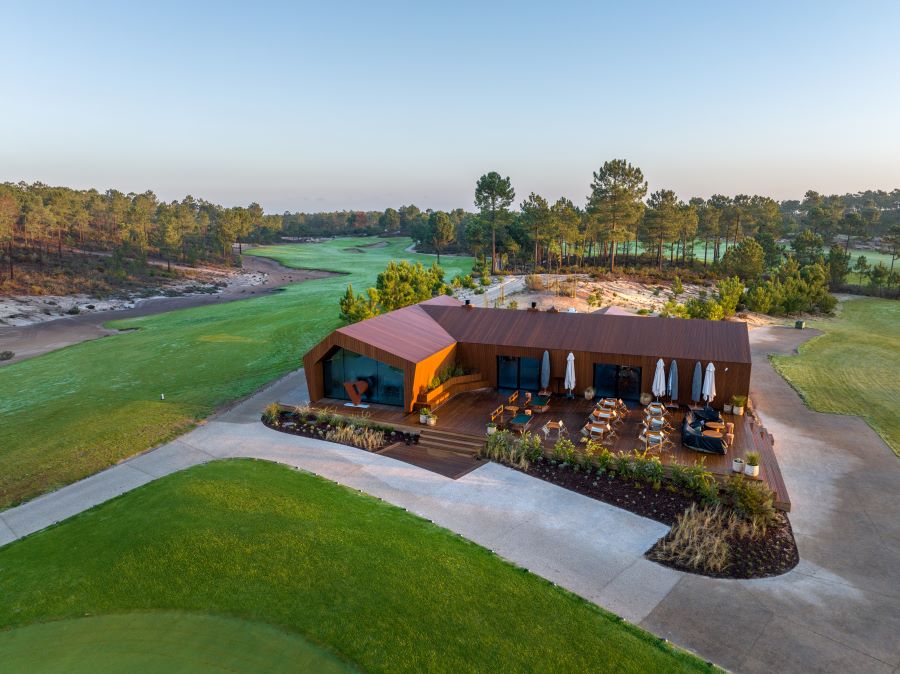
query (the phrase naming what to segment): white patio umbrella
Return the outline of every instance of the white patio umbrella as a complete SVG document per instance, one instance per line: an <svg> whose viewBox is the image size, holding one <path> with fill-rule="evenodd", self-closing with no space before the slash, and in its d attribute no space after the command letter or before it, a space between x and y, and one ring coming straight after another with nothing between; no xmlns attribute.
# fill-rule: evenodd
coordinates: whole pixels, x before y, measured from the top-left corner
<svg viewBox="0 0 900 674"><path fill-rule="evenodd" d="M670 365L668 383L667 392L670 398L673 403L678 399L678 373L677 362L673 359Z"/></svg>
<svg viewBox="0 0 900 674"><path fill-rule="evenodd" d="M545 391L549 388L550 378L550 359L549 352L545 350L543 355L540 378L541 389Z"/></svg>
<svg viewBox="0 0 900 674"><path fill-rule="evenodd" d="M702 391L702 397L708 404L716 397L715 372L715 366L710 362L707 366Z"/></svg>
<svg viewBox="0 0 900 674"><path fill-rule="evenodd" d="M652 393L657 399L666 394L666 388L665 367L663 359L660 358L657 362L652 387Z"/></svg>
<svg viewBox="0 0 900 674"><path fill-rule="evenodd" d="M570 352L567 357L567 362L565 375L564 386L569 392L571 394L576 385L574 363L575 358L573 353Z"/></svg>

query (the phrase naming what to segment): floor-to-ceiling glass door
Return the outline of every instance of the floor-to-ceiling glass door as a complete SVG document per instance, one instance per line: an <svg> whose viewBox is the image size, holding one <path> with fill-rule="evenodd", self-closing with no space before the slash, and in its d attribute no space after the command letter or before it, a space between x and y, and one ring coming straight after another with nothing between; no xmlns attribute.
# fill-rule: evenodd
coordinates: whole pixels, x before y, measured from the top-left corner
<svg viewBox="0 0 900 674"><path fill-rule="evenodd" d="M611 397L629 401L639 401L641 390L641 384L642 368L605 363L594 363L594 379L593 384L597 397Z"/></svg>
<svg viewBox="0 0 900 674"><path fill-rule="evenodd" d="M520 389L530 391L538 391L540 387L540 371L541 363L539 359L534 358L507 356L498 356L498 370L497 385L499 389L514 390Z"/></svg>

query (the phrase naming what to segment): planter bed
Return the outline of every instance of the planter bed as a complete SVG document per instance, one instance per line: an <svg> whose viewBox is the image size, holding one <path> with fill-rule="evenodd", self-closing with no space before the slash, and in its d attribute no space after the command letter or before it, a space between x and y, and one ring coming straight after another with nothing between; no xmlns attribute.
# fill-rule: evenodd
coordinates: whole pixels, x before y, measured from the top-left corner
<svg viewBox="0 0 900 674"><path fill-rule="evenodd" d="M326 440L327 433L336 427L335 423L319 421L316 415L301 415L295 412L285 411L279 411L278 416L273 418L264 415L261 419L262 423L272 429L280 432L322 440ZM400 443L407 444L418 444L419 434L400 431L389 427L375 424L356 424L352 418L342 417L340 425L348 425L359 429L368 428L384 432L384 441L379 446L366 448L349 442L342 442L335 440L327 440L366 451L377 452L389 446Z"/></svg>
<svg viewBox="0 0 900 674"><path fill-rule="evenodd" d="M779 511L777 523L769 527L761 539L753 540L746 538L728 537L728 544L731 551L731 559L728 566L720 572L696 569L664 560L654 558L654 553L663 541L668 540L669 534L656 544L646 553L647 558L655 562L680 571L717 578L742 579L762 578L780 575L794 568L799 563L799 554L788 517Z"/></svg>
<svg viewBox="0 0 900 674"><path fill-rule="evenodd" d="M699 498L664 482L659 489L640 481L627 480L594 471L577 470L567 463L541 458L526 469L510 467L537 478L670 526L675 524L677 517L694 504L700 505ZM768 527L766 533L757 539L728 538L731 557L728 565L720 572L700 570L652 558L655 549L671 535L666 536L646 553L648 559L681 571L719 578L743 579L769 577L783 574L796 566L799 560L796 544L788 517L779 511L775 524Z"/></svg>

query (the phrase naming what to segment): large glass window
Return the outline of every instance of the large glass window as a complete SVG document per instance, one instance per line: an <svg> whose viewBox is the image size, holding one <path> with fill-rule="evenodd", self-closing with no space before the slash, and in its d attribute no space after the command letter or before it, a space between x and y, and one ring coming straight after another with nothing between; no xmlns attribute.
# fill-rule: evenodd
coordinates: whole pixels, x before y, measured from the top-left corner
<svg viewBox="0 0 900 674"><path fill-rule="evenodd" d="M641 384L642 368L638 367L624 366L613 364L595 363L593 384L597 397L614 397L630 401L639 401L641 390Z"/></svg>
<svg viewBox="0 0 900 674"><path fill-rule="evenodd" d="M365 402L403 406L404 375L402 370L368 357L343 349L338 349L333 355L323 361L325 397L347 400L348 396L344 387L345 382L365 381L369 386L361 398Z"/></svg>
<svg viewBox="0 0 900 674"><path fill-rule="evenodd" d="M498 388L512 390L520 389L532 391L540 390L540 369L541 363L539 359L533 358L506 356L498 356Z"/></svg>

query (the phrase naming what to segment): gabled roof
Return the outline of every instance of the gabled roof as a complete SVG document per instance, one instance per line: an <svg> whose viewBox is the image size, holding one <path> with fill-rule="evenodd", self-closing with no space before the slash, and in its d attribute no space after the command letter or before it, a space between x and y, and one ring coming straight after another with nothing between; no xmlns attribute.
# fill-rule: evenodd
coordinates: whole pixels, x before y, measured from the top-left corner
<svg viewBox="0 0 900 674"><path fill-rule="evenodd" d="M425 307L433 306L460 307L460 301L448 296L439 296L418 304L406 307L359 322L338 328L336 332L352 337L409 362L418 362L439 351L455 344L456 340L440 325L425 312Z"/></svg>
<svg viewBox="0 0 900 674"><path fill-rule="evenodd" d="M527 311L504 309L468 308L443 304L423 304L421 309L457 342L642 356L743 363L751 363L747 324L742 322L718 321L648 317Z"/></svg>

